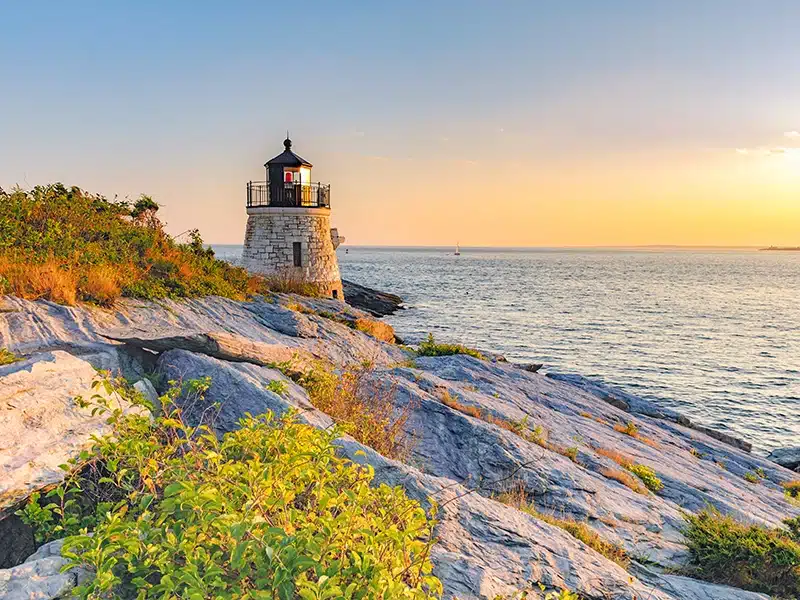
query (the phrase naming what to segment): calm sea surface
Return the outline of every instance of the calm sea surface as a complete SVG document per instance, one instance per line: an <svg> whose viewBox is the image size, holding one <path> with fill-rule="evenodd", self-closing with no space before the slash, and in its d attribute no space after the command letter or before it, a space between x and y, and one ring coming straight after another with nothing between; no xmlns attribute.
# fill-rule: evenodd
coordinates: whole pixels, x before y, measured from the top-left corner
<svg viewBox="0 0 800 600"><path fill-rule="evenodd" d="M462 256L454 256L452 248L352 248L338 250L341 272L346 279L403 296L409 308L387 319L407 342L416 343L431 331L441 341L457 341L503 354L512 360L544 363L546 371L579 374L611 384L684 413L702 423L743 436L762 452L776 446L800 444L800 253L739 250L666 250L462 249ZM216 246L219 257L237 261L241 246Z"/></svg>

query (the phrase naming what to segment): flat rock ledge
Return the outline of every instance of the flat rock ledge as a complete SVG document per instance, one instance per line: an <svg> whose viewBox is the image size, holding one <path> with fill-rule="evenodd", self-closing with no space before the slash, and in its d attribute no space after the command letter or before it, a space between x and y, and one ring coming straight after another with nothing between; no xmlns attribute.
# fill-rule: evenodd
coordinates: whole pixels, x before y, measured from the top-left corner
<svg viewBox="0 0 800 600"><path fill-rule="evenodd" d="M118 331L111 331L101 334L106 338L158 353L179 349L207 355L230 362L245 362L263 366L274 366L280 364L287 364L300 370L313 362L316 357L303 348L292 347L282 344L252 341L244 337L223 332L179 332L174 329L158 331L129 329Z"/></svg>
<svg viewBox="0 0 800 600"><path fill-rule="evenodd" d="M346 303L356 308L364 311L376 317L381 317L390 315L396 312L402 308L403 300L400 296L393 294L372 289L348 280L342 280L344 294Z"/></svg>

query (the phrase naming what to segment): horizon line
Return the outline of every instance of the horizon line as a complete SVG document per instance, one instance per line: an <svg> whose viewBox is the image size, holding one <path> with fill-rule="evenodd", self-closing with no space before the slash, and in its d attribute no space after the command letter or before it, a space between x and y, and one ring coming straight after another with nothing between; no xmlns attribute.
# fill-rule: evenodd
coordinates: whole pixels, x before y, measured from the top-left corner
<svg viewBox="0 0 800 600"><path fill-rule="evenodd" d="M761 245L704 245L698 244L694 245L678 244L632 244L630 245L549 245L527 246L493 245L478 245L472 246L458 245L462 249L634 249L639 248L643 249L662 248L689 249L755 249L786 248L791 246ZM454 248L457 244L420 244L416 245L408 244L349 244L345 243L339 247L360 248ZM205 242L211 246L242 246L242 243L227 243Z"/></svg>

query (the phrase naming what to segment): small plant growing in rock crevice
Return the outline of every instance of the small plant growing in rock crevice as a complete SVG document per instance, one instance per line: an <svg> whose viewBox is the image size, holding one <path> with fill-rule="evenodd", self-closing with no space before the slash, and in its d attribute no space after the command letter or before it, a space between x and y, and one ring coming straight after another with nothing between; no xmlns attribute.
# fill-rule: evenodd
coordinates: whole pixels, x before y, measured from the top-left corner
<svg viewBox="0 0 800 600"><path fill-rule="evenodd" d="M0 348L0 366L2 366L14 363L23 360L23 358L4 348Z"/></svg>
<svg viewBox="0 0 800 600"><path fill-rule="evenodd" d="M749 482L755 484L760 483L760 479L759 478L755 473L751 472L746 472L743 476L744 479Z"/></svg>
<svg viewBox="0 0 800 600"><path fill-rule="evenodd" d="M420 343L417 350L418 356L429 356L433 357L463 354L482 360L486 360L485 356L477 350L460 344L444 344L436 342L432 333L429 333L427 338Z"/></svg>
<svg viewBox="0 0 800 600"><path fill-rule="evenodd" d="M625 434L646 444L657 449L659 443L641 434L637 425L630 420L623 425L619 424L614 425L613 429L618 432Z"/></svg>
<svg viewBox="0 0 800 600"><path fill-rule="evenodd" d="M610 459L628 471L634 474L646 486L646 490L640 485L636 484L634 485L629 476L620 475L620 472L610 469L605 469L600 472L605 476L616 480L639 493L646 493L647 488L655 494L663 489L663 483L658 477L652 468L635 462L633 458L623 453L613 450L602 448L596 448L595 452L599 455Z"/></svg>
<svg viewBox="0 0 800 600"><path fill-rule="evenodd" d="M274 393L279 395L283 395L288 392L288 385L285 381L279 380L271 380L265 387L270 391Z"/></svg>

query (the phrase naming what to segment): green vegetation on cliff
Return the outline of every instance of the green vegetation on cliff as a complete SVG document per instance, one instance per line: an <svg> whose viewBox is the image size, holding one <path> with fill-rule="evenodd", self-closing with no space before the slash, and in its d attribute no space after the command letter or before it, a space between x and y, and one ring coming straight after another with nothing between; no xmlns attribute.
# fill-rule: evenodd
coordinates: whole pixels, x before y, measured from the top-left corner
<svg viewBox="0 0 800 600"><path fill-rule="evenodd" d="M218 295L238 299L262 290L264 281L249 276L246 271L215 258L212 250L205 248L197 231L189 232L189 243L179 243L166 233L157 215L158 205L149 197L143 196L134 202L108 200L75 188L56 184L36 187L29 191L0 192L0 292L30 299L43 298L66 304L82 300L108 306L121 296L150 299Z"/></svg>
<svg viewBox="0 0 800 600"><path fill-rule="evenodd" d="M340 457L333 443L338 431L321 431L296 421L291 415L279 420L269 414L242 419L241 428L220 439L205 427L188 427L174 403L177 398L205 392L210 382L202 379L172 390L162 398L162 414L153 420L149 414L125 415L98 395L87 404L109 412L114 434L95 441L93 448L82 454L67 482L49 494L50 504L34 500L20 514L50 538L77 533L66 540L62 554L74 564L90 569L96 575L76 590L80 598L180 598L325 599L430 598L441 594L441 584L431 573L432 521L417 502L408 498L400 487L372 486L373 470ZM108 391L118 391L106 381Z"/></svg>
<svg viewBox="0 0 800 600"><path fill-rule="evenodd" d="M432 333L429 333L426 339L421 342L418 347L417 352L419 356L443 356L461 354L468 355L485 361L486 357L482 353L475 349L459 344L446 344L436 342Z"/></svg>
<svg viewBox="0 0 800 600"><path fill-rule="evenodd" d="M743 524L710 508L694 515L686 515L687 525L685 533L691 559L690 575L714 582L772 595L777 598L800 598L800 529L797 518L785 521L788 529L764 527L752 524Z"/></svg>

